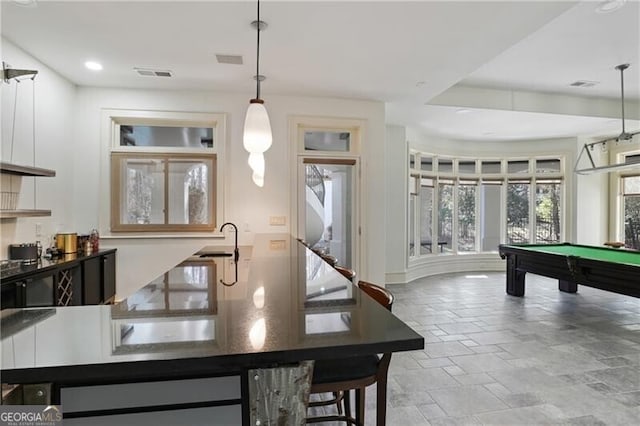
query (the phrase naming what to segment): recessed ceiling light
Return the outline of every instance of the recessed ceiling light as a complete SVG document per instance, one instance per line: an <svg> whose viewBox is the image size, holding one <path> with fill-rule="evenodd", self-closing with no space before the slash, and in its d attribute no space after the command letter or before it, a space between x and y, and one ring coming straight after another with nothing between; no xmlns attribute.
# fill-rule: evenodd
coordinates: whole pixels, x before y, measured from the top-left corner
<svg viewBox="0 0 640 426"><path fill-rule="evenodd" d="M595 10L598 13L609 13L619 9L625 4L626 0L606 0L599 3Z"/></svg>
<svg viewBox="0 0 640 426"><path fill-rule="evenodd" d="M464 108L458 108L457 110L456 108L456 113L459 114L466 114L472 112L471 110Z"/></svg>
<svg viewBox="0 0 640 426"><path fill-rule="evenodd" d="M35 7L38 5L37 4L36 0L12 0L13 3L19 6L26 7Z"/></svg>
<svg viewBox="0 0 640 426"><path fill-rule="evenodd" d="M100 63L93 61L86 61L85 63L85 67L93 71L99 71L103 69L102 63L101 65Z"/></svg>
<svg viewBox="0 0 640 426"><path fill-rule="evenodd" d="M243 64L243 59L241 55L218 54L215 55L218 62L218 63L224 64L228 64L241 65Z"/></svg>
<svg viewBox="0 0 640 426"><path fill-rule="evenodd" d="M587 88L588 87L592 87L600 83L596 81L583 80L579 80L570 84L570 86L575 87L583 87Z"/></svg>

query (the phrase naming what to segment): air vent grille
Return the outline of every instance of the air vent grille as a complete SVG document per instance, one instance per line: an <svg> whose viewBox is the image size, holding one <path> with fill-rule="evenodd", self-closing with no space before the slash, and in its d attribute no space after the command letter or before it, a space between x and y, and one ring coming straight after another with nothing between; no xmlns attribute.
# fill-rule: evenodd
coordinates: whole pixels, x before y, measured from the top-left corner
<svg viewBox="0 0 640 426"><path fill-rule="evenodd" d="M229 64L242 65L243 63L243 59L241 55L232 55L220 54L216 54L216 58L218 62L218 63L225 64Z"/></svg>
<svg viewBox="0 0 640 426"><path fill-rule="evenodd" d="M582 80L578 80L570 84L570 86L575 87L592 87L600 83L595 81Z"/></svg>
<svg viewBox="0 0 640 426"><path fill-rule="evenodd" d="M138 74L142 76L157 77L172 77L173 75L172 71L168 70L161 70L145 68L134 68L134 69Z"/></svg>

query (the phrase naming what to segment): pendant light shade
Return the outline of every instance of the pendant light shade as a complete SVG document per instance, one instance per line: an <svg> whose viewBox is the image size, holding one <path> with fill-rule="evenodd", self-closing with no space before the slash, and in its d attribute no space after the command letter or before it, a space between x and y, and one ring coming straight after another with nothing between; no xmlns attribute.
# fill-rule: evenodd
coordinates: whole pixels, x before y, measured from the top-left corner
<svg viewBox="0 0 640 426"><path fill-rule="evenodd" d="M250 153L248 160L248 163L253 172L257 173L264 176L265 167L265 163L264 156L262 153L254 153Z"/></svg>
<svg viewBox="0 0 640 426"><path fill-rule="evenodd" d="M257 5L257 20L251 23L256 28L257 36L256 63L256 94L255 98L250 100L249 106L245 117L243 139L243 147L250 153L248 163L253 172L252 177L254 183L261 188L264 184L265 166L265 162L263 153L271 147L272 143L272 136L270 123L267 111L264 105L264 101L260 97L260 83L265 77L259 73L260 45L260 32L266 27L266 23L260 20L260 1L258 0Z"/></svg>
<svg viewBox="0 0 640 426"><path fill-rule="evenodd" d="M263 153L271 147L272 143L272 136L270 123L267 111L262 100L256 99L252 99L250 103L246 114L244 126L243 145L246 150L250 153Z"/></svg>

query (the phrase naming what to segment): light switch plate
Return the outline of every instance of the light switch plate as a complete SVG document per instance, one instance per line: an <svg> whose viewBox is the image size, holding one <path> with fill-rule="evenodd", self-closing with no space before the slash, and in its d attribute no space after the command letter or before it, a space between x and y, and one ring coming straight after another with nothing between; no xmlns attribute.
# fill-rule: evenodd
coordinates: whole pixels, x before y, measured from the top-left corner
<svg viewBox="0 0 640 426"><path fill-rule="evenodd" d="M282 226L286 225L286 217L284 216L270 216L269 223L270 225L275 226Z"/></svg>
<svg viewBox="0 0 640 426"><path fill-rule="evenodd" d="M269 246L270 250L285 250L286 248L286 241L284 240L270 240L270 244Z"/></svg>

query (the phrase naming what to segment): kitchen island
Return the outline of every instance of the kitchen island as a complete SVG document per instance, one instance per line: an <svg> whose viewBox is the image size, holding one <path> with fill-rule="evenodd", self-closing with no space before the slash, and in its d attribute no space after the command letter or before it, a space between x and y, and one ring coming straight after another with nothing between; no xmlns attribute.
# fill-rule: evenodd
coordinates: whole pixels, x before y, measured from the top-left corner
<svg viewBox="0 0 640 426"><path fill-rule="evenodd" d="M288 234L257 235L253 247L241 247L238 263L218 248L206 248L173 268L120 303L112 306L85 306L58 308L2 310L2 383L51 383L51 402L62 405L66 424L250 424L252 417L249 395L253 380L258 380L257 370L274 367L281 368L309 360L421 349L425 345L422 337L355 287L320 258Z"/></svg>

